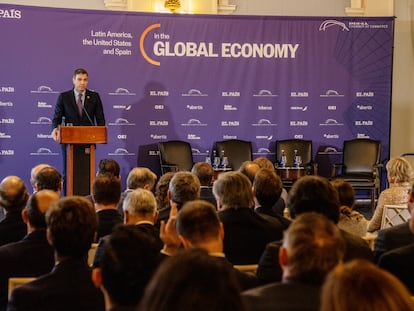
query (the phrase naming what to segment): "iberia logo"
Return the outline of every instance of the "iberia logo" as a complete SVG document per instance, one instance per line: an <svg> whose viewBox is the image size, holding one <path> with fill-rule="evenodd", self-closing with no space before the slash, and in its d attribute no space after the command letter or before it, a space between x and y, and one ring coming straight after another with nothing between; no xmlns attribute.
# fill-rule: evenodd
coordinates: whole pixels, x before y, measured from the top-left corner
<svg viewBox="0 0 414 311"><path fill-rule="evenodd" d="M149 63L156 66L160 66L160 62L158 61L156 61L150 58L146 52L144 47L144 43L145 39L149 32L157 28L160 28L161 26L160 22L149 26L145 29L141 35L140 40L140 51L145 60Z"/></svg>

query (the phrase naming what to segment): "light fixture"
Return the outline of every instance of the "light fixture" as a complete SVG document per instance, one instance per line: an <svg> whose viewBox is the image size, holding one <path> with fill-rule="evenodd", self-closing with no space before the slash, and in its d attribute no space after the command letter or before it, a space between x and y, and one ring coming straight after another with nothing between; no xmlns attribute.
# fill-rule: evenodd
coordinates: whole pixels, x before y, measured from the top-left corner
<svg viewBox="0 0 414 311"><path fill-rule="evenodd" d="M180 0L166 0L164 4L164 7L174 13L177 10L181 7Z"/></svg>

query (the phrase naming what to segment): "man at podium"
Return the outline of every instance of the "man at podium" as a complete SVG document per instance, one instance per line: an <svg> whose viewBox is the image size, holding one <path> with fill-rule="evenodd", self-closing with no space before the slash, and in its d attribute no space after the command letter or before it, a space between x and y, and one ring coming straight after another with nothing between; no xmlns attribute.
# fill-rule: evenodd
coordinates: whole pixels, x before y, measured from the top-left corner
<svg viewBox="0 0 414 311"><path fill-rule="evenodd" d="M74 71L72 81L74 86L72 90L67 91L60 94L57 101L52 122L53 129L51 134L53 139L59 143L59 126L105 126L105 120L102 102L98 93L87 89L88 83L88 73L84 68L79 68ZM89 158L89 145L77 145L74 152L77 166L79 171L84 171L88 172ZM74 187L78 187L79 191L74 189L74 194L83 195L89 194L89 180L87 185L82 185L84 177L74 179ZM65 180L66 174L66 145L62 144L63 164L63 175Z"/></svg>

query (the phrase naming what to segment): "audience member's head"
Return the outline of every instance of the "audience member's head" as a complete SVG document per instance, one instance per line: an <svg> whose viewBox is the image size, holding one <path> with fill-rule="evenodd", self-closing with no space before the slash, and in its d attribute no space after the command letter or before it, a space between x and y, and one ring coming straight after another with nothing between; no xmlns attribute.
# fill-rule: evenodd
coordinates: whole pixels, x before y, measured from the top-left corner
<svg viewBox="0 0 414 311"><path fill-rule="evenodd" d="M134 167L129 173L127 179L127 188L131 190L139 188L147 189L148 190L152 190L155 184L157 177L155 173L154 173L149 169L145 167Z"/></svg>
<svg viewBox="0 0 414 311"><path fill-rule="evenodd" d="M46 229L46 222L45 215L47 211L52 205L55 202L59 199L59 194L52 190L45 189L37 192L30 196L26 206L22 213L23 219L27 224L30 231L40 229Z"/></svg>
<svg viewBox="0 0 414 311"><path fill-rule="evenodd" d="M253 183L256 173L259 171L260 167L258 164L252 161L244 161L238 170L240 172L246 176L247 176L251 183Z"/></svg>
<svg viewBox="0 0 414 311"><path fill-rule="evenodd" d="M6 176L0 183L0 206L4 208L6 214L13 212L20 212L24 208L29 197L26 186L22 179L16 176Z"/></svg>
<svg viewBox="0 0 414 311"><path fill-rule="evenodd" d="M107 158L109 159L101 159L98 165L98 170L97 175L104 175L108 174L120 178L120 167L118 163L115 160L111 159Z"/></svg>
<svg viewBox="0 0 414 311"><path fill-rule="evenodd" d="M199 162L195 163L191 171L193 174L197 176L200 182L201 186L208 186L208 187L212 185L213 175L214 177L214 172L212 167L209 163L203 162Z"/></svg>
<svg viewBox="0 0 414 311"><path fill-rule="evenodd" d="M94 202L99 205L116 205L119 203L121 195L121 184L119 178L115 177L111 175L100 175L95 178L93 183L92 190L92 194Z"/></svg>
<svg viewBox="0 0 414 311"><path fill-rule="evenodd" d="M62 188L62 177L59 171L55 168L51 166L47 166L40 170L36 175L34 179L34 182L36 191L38 191L46 189L54 191L60 193L60 192Z"/></svg>
<svg viewBox="0 0 414 311"><path fill-rule="evenodd" d="M407 288L393 275L386 271L381 269L371 262L359 259L355 259L342 265L338 265L327 277L322 289L321 302L321 311L365 311L369 310L382 311L394 311L401 310L410 311L414 310L414 302Z"/></svg>
<svg viewBox="0 0 414 311"><path fill-rule="evenodd" d="M411 179L413 175L413 171L411 165L405 158L401 157L396 157L398 158L392 158L387 162L386 166L388 181L391 183L397 183L410 182Z"/></svg>
<svg viewBox="0 0 414 311"><path fill-rule="evenodd" d="M139 188L128 193L123 202L124 219L124 223L129 224L136 224L138 221L145 220L155 223L158 215L157 208L157 204L154 196L152 192L148 190Z"/></svg>
<svg viewBox="0 0 414 311"><path fill-rule="evenodd" d="M139 302L143 294L145 288L159 263L159 250L156 245L154 237L142 230L139 226L131 225L125 225L121 226L117 226L114 230L105 240L102 256L100 262L100 267L93 270L93 280L96 286L101 288L109 303L108 310L118 306L136 306Z"/></svg>
<svg viewBox="0 0 414 311"><path fill-rule="evenodd" d="M169 186L170 181L174 175L176 173L174 172L167 172L161 176L156 185L155 194L155 195L157 202L157 206L158 210L170 207L170 203L167 194Z"/></svg>
<svg viewBox="0 0 414 311"><path fill-rule="evenodd" d="M330 271L339 263L341 262L344 255L344 243L339 230L335 224L324 216L317 213L305 213L296 217L284 234L283 245L280 250L279 259L283 272L283 280L297 281L303 283L317 285L322 285L326 275Z"/></svg>
<svg viewBox="0 0 414 311"><path fill-rule="evenodd" d="M62 198L53 204L48 210L46 214L46 222L48 231L48 240L54 249L58 259L73 258L83 258L86 260L87 254L96 235L98 224L97 216L91 202L86 198L78 196L71 196Z"/></svg>
<svg viewBox="0 0 414 311"><path fill-rule="evenodd" d="M355 192L351 184L341 179L336 179L331 182L334 187L337 191L338 193L340 204L348 207L353 208L355 201Z"/></svg>
<svg viewBox="0 0 414 311"><path fill-rule="evenodd" d="M240 295L237 279L231 266L224 264L203 250L199 249L190 249L177 254L165 261L156 272L147 287L139 308L139 310L152 311L171 311L186 310L209 311L213 310L218 311L237 311L244 310Z"/></svg>
<svg viewBox="0 0 414 311"><path fill-rule="evenodd" d="M293 218L298 215L307 212L316 212L324 215L335 223L337 223L339 219L339 210L340 204L338 194L334 187L332 185L326 178L320 176L308 175L297 180L293 185L289 192L288 201L287 205L291 216Z"/></svg>
<svg viewBox="0 0 414 311"><path fill-rule="evenodd" d="M256 173L255 178L253 184L253 189L255 197L260 206L267 207L273 207L280 197L282 192L283 186L282 182L279 176L275 173L274 169L270 170L265 168L263 168Z"/></svg>
<svg viewBox="0 0 414 311"><path fill-rule="evenodd" d="M197 177L193 173L181 171L174 174L174 175L170 181L169 185L168 196L171 201L177 204L177 208L180 209L184 203L198 199L200 194L200 182Z"/></svg>
<svg viewBox="0 0 414 311"><path fill-rule="evenodd" d="M249 208L253 207L254 203L253 196L252 185L248 178L243 174L239 172L228 172L226 173L219 174L218 179L214 182L213 187L213 192L218 204L219 209L236 208Z"/></svg>
<svg viewBox="0 0 414 311"><path fill-rule="evenodd" d="M263 157L259 157L255 159L254 158L253 162L259 165L260 168L264 168L275 171L275 167L274 164L267 158Z"/></svg>
<svg viewBox="0 0 414 311"><path fill-rule="evenodd" d="M32 184L33 191L36 191L35 182L35 178L38 172L44 168L49 166L51 165L47 164L42 163L35 166L31 169L30 180L31 186Z"/></svg>
<svg viewBox="0 0 414 311"><path fill-rule="evenodd" d="M195 200L185 204L177 215L176 224L177 231L185 248L197 247L202 248L210 252L222 252L223 248L222 241L224 237L224 231L223 226L218 217L215 207L209 202L201 200ZM212 246L215 249L211 249Z"/></svg>

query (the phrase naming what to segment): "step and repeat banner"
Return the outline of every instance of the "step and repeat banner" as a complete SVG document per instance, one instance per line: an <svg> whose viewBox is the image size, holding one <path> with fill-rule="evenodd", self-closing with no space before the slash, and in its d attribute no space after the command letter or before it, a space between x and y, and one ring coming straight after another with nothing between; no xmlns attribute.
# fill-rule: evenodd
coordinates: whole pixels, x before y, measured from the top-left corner
<svg viewBox="0 0 414 311"><path fill-rule="evenodd" d="M252 141L254 157L263 156L275 161L275 140L294 138L313 140L314 156L324 165L340 154L344 140L358 138L378 139L382 141L382 159L389 157L393 35L393 18L284 17L183 15L154 14L45 8L0 4L0 166L1 178L12 173L28 180L31 167L38 163L49 163L62 169L61 147L50 138L51 122L58 93L72 88L72 73L75 68L84 67L89 71L89 88L101 93L108 129L108 145L97 145L97 160L108 157L116 159L120 163L124 178L135 165L148 166L159 173L158 141L178 139L188 141L192 146L195 161L203 161L215 141L235 138Z"/></svg>

